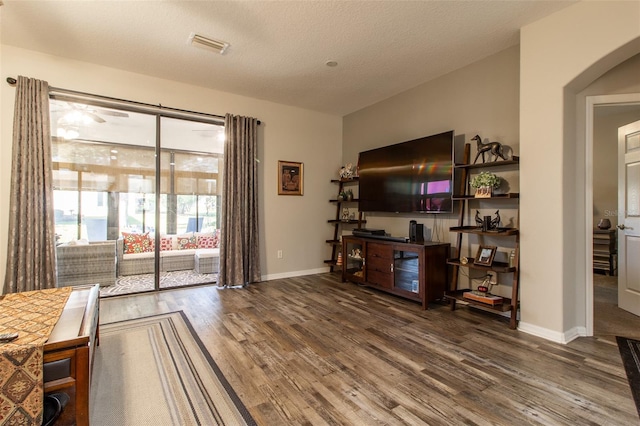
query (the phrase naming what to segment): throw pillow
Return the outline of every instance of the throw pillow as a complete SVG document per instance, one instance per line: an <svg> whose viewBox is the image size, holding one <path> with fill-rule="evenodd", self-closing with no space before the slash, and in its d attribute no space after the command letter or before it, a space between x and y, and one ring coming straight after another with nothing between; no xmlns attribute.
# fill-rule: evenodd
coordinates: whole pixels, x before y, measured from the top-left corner
<svg viewBox="0 0 640 426"><path fill-rule="evenodd" d="M155 238L149 235L148 238L148 244L145 250L145 252L154 252L155 250Z"/></svg>
<svg viewBox="0 0 640 426"><path fill-rule="evenodd" d="M196 237L192 235L188 237L184 236L178 236L178 241L177 239L178 246L178 250L194 249L198 248L197 247Z"/></svg>
<svg viewBox="0 0 640 426"><path fill-rule="evenodd" d="M173 249L173 241L172 237L168 236L161 236L161 241L160 250L163 251L169 251Z"/></svg>
<svg viewBox="0 0 640 426"><path fill-rule="evenodd" d="M197 245L199 249L207 249L216 248L215 244L216 240L214 236L198 236L197 239Z"/></svg>
<svg viewBox="0 0 640 426"><path fill-rule="evenodd" d="M132 233L122 232L124 243L124 253L126 254L141 253L145 252L149 244L148 233L142 234L138 234Z"/></svg>

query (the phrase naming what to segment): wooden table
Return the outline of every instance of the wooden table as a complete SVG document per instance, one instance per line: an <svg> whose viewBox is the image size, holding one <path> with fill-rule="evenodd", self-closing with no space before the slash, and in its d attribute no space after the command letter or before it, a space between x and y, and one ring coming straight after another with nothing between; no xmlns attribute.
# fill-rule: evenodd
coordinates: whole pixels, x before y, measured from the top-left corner
<svg viewBox="0 0 640 426"><path fill-rule="evenodd" d="M98 330L99 310L99 285L75 286L59 319L44 346L44 393L59 392L66 392L71 398L55 425L89 425L89 395L94 347L98 344L99 336Z"/></svg>

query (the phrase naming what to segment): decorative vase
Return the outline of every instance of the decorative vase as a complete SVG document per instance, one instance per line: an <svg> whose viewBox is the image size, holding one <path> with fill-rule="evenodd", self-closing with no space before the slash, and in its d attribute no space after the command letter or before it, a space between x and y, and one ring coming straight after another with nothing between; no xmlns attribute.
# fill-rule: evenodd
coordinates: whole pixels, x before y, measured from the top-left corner
<svg viewBox="0 0 640 426"><path fill-rule="evenodd" d="M601 218L597 225L598 228L604 230L611 228L611 223L609 219L607 218L603 218L602 220Z"/></svg>

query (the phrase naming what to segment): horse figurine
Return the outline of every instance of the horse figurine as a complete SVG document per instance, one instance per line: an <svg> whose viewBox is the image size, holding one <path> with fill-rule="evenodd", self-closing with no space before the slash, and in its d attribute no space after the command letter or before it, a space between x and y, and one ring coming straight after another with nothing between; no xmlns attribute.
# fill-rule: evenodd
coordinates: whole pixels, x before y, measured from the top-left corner
<svg viewBox="0 0 640 426"><path fill-rule="evenodd" d="M508 159L503 155L502 150L502 144L498 142L493 142L483 143L481 138L478 134L470 140L475 140L477 144L477 154L475 158L473 163L475 164L481 154L482 156L482 162L485 163L485 153L489 153L495 156L493 162L497 161L498 158L502 158L504 160Z"/></svg>

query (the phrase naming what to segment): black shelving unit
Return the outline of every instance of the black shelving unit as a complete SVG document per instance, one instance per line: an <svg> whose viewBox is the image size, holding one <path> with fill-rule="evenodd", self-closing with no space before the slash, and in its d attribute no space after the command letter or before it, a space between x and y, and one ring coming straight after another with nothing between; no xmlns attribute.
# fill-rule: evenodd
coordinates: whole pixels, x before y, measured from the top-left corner
<svg viewBox="0 0 640 426"><path fill-rule="evenodd" d="M342 271L341 265L337 265L338 259L338 255L341 249L341 242L340 237L343 227L356 225L359 229L366 221L362 219L362 212L358 211L358 219L346 220L341 220L341 212L344 205L358 205L358 199L354 198L350 200L339 200L337 197L328 201L336 204L336 214L335 219L328 220L328 223L333 225L333 238L326 240L326 243L331 245L331 258L324 261L324 263L329 265L331 272L335 272L337 267L340 272ZM331 182L338 185L337 195L343 192L346 186L358 185L359 181L357 176L349 179L341 179L331 180Z"/></svg>

